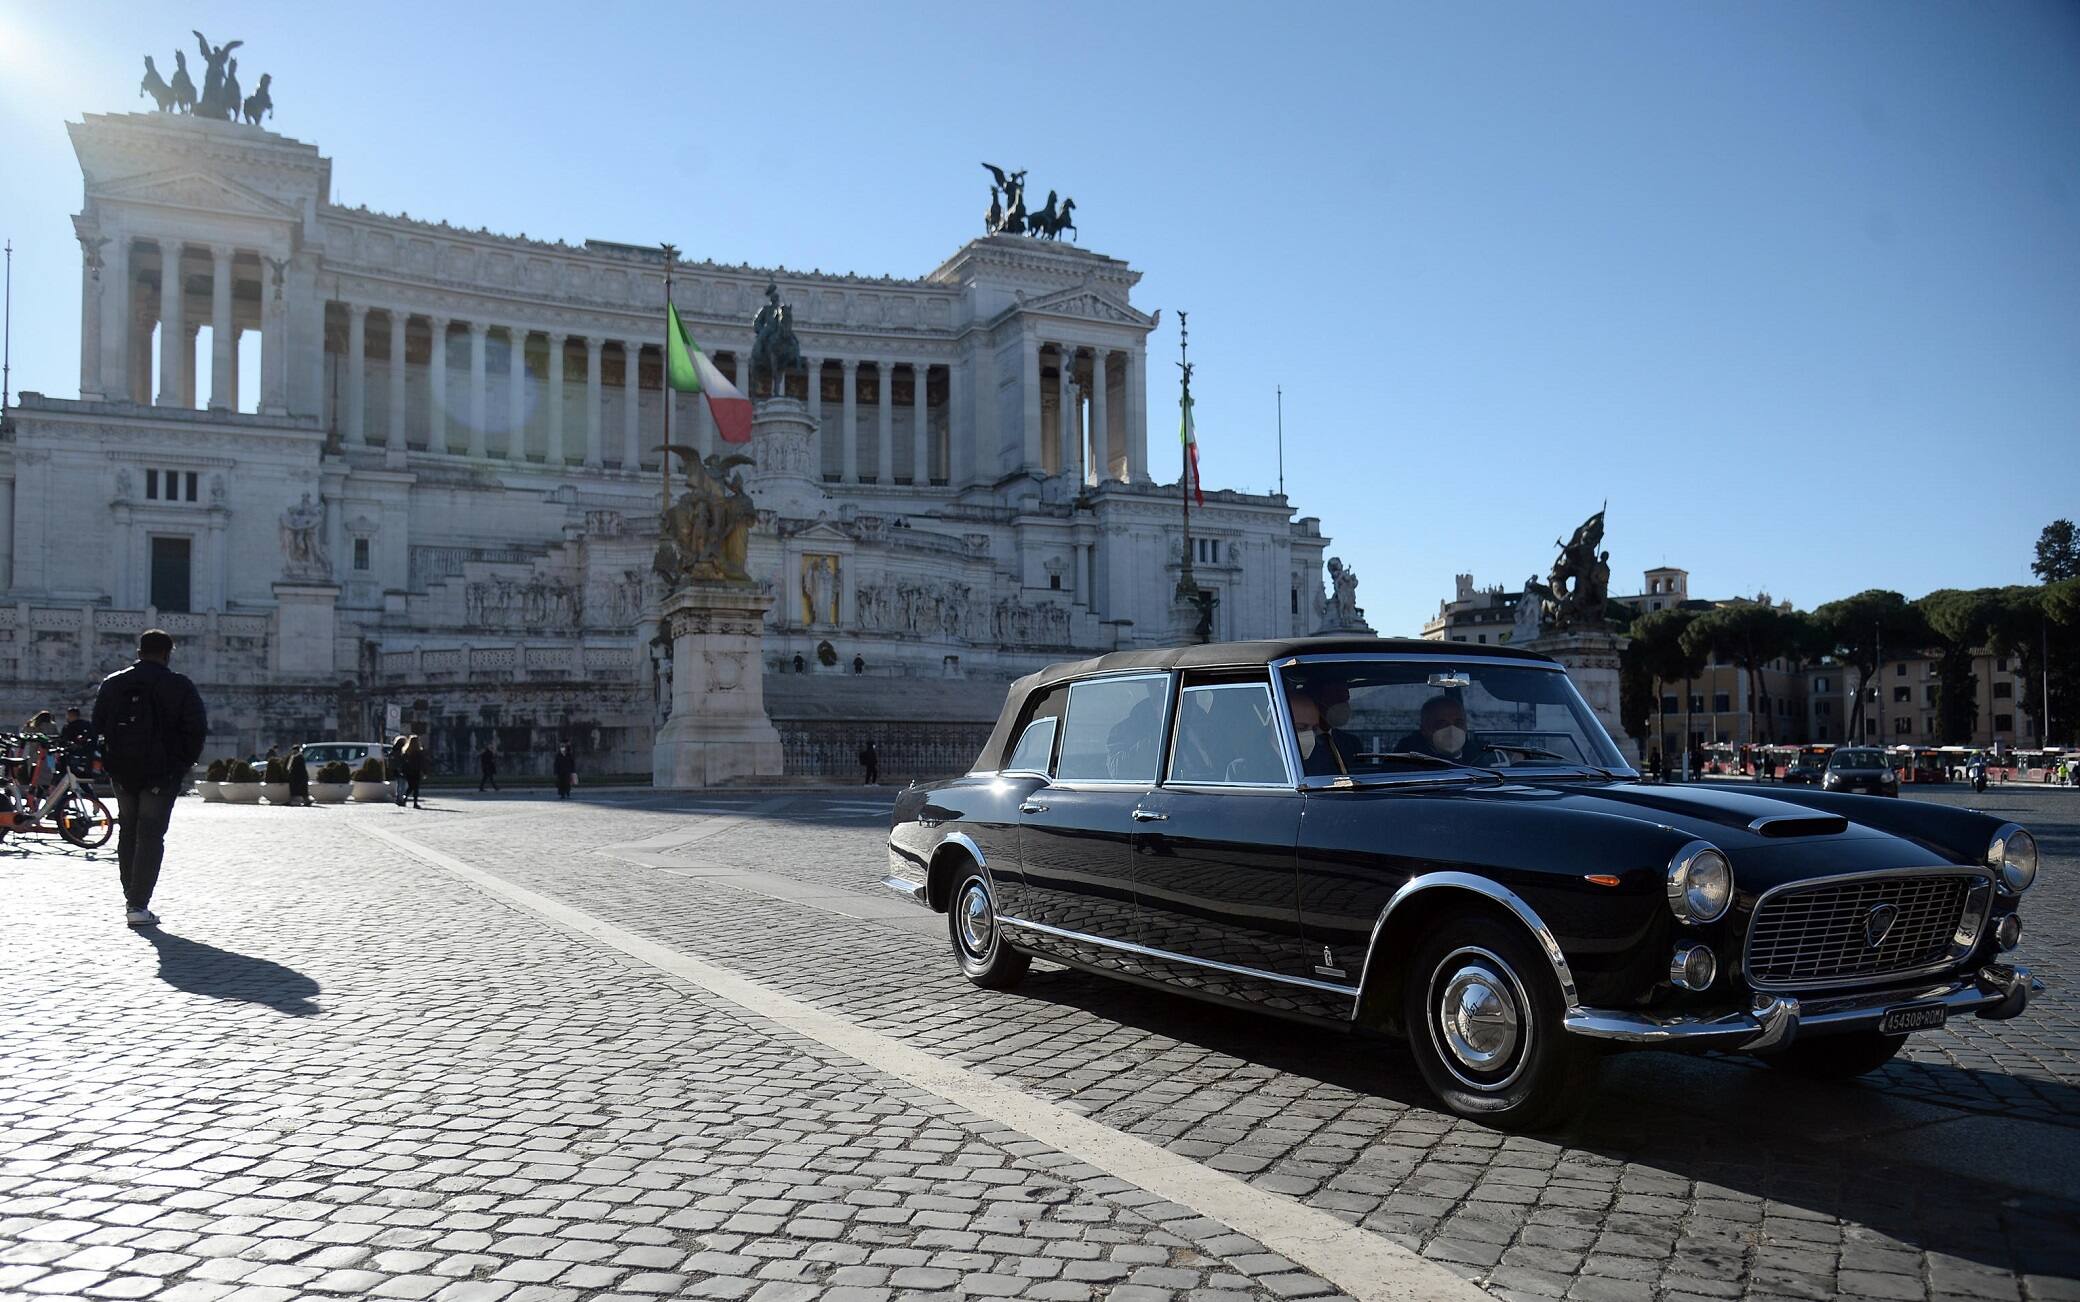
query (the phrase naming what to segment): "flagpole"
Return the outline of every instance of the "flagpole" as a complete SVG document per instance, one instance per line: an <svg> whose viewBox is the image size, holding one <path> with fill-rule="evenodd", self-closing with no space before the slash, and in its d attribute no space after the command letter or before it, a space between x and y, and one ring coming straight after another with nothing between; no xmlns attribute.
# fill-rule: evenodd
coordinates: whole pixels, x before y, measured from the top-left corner
<svg viewBox="0 0 2080 1302"><path fill-rule="evenodd" d="M671 415L675 399L671 376L670 314L673 307L673 271L678 249L669 242L660 245L665 257L664 289L667 306L666 332L668 336L663 357L663 383L661 390L665 450L660 454L661 488L661 512L669 512L671 504L670 448L671 442Z"/></svg>
<svg viewBox="0 0 2080 1302"><path fill-rule="evenodd" d="M1190 523L1191 479L1191 445L1183 435L1190 427L1191 399L1189 389L1192 367L1188 360L1188 314L1180 309L1179 316L1180 334L1181 408L1181 464L1180 485L1183 516L1183 563L1177 591L1181 598L1192 601L1198 589L1193 574L1193 553Z"/></svg>
<svg viewBox="0 0 2080 1302"><path fill-rule="evenodd" d="M1282 411L1282 385L1276 388L1277 403L1278 491L1282 498L1285 493L1283 469L1283 434Z"/></svg>

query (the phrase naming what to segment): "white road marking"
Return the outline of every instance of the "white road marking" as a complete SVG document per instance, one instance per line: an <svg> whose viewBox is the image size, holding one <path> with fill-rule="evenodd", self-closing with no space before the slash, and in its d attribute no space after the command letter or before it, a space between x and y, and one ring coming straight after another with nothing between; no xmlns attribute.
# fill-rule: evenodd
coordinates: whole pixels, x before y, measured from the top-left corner
<svg viewBox="0 0 2080 1302"><path fill-rule="evenodd" d="M637 935L557 899L521 887L457 858L371 824L366 833L485 892L818 1042L884 1074L899 1078L977 1116L1008 1127L1157 1196L1222 1223L1294 1262L1353 1297L1383 1302L1489 1302L1491 1295L1447 1269L1368 1231L1086 1117L761 985L748 978Z"/></svg>

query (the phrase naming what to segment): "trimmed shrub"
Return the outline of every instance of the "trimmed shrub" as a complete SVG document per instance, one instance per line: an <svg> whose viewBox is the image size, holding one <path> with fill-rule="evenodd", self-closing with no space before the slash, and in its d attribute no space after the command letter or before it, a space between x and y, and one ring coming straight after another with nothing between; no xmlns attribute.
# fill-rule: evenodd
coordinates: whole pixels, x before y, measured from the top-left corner
<svg viewBox="0 0 2080 1302"><path fill-rule="evenodd" d="M364 759L358 767L353 771L352 780L366 782L385 782L384 767L382 762L379 758L370 757Z"/></svg>
<svg viewBox="0 0 2080 1302"><path fill-rule="evenodd" d="M332 784L346 783L352 780L352 771L344 761L335 760L319 766L315 781Z"/></svg>
<svg viewBox="0 0 2080 1302"><path fill-rule="evenodd" d="M229 766L229 761L224 759L211 760L206 768L204 780L212 782L220 782L224 780Z"/></svg>
<svg viewBox="0 0 2080 1302"><path fill-rule="evenodd" d="M243 760L234 760L227 765L225 775L221 781L237 784L252 784L261 782L260 772L250 763Z"/></svg>
<svg viewBox="0 0 2080 1302"><path fill-rule="evenodd" d="M264 781L271 784L285 784L289 782L288 760L278 757L266 760Z"/></svg>

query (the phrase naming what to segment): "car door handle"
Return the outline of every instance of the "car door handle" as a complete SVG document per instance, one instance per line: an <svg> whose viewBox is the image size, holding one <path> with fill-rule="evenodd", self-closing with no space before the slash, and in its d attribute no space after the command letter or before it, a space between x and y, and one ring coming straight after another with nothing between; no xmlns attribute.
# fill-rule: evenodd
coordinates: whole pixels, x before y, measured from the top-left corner
<svg viewBox="0 0 2080 1302"><path fill-rule="evenodd" d="M1131 816L1135 821L1140 822L1167 821L1168 815L1165 813L1137 808L1132 811Z"/></svg>
<svg viewBox="0 0 2080 1302"><path fill-rule="evenodd" d="M1031 801L1025 801L1019 807L1019 812L1026 814L1033 814L1044 813L1049 809L1047 805Z"/></svg>

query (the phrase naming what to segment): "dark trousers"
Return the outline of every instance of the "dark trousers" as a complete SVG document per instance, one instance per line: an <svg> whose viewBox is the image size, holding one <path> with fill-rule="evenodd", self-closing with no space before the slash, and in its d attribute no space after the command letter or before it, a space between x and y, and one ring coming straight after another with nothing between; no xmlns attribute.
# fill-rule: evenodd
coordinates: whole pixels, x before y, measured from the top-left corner
<svg viewBox="0 0 2080 1302"><path fill-rule="evenodd" d="M417 771L407 771L405 775L406 788L405 799L415 806L419 805L421 781L424 775ZM405 803L401 799L400 804Z"/></svg>
<svg viewBox="0 0 2080 1302"><path fill-rule="evenodd" d="M113 783L118 805L119 830L117 843L120 877L129 909L147 909L156 887L164 855L164 838L181 784L177 778L168 778L151 787L135 786L119 781Z"/></svg>
<svg viewBox="0 0 2080 1302"><path fill-rule="evenodd" d="M481 770L479 791L483 792L487 786L494 791L498 789L495 778L495 770L489 768Z"/></svg>
<svg viewBox="0 0 2080 1302"><path fill-rule="evenodd" d="M559 774L556 779L556 785L560 798L568 798L572 789L573 779L570 774Z"/></svg>

